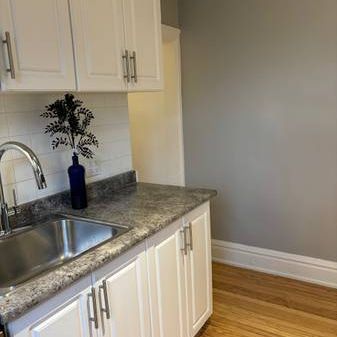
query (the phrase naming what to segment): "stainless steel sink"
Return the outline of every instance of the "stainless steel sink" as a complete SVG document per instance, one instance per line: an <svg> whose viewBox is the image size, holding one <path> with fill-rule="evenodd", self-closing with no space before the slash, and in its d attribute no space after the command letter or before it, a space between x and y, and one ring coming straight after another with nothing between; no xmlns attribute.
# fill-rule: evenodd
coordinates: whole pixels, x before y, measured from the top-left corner
<svg viewBox="0 0 337 337"><path fill-rule="evenodd" d="M0 296L6 294L15 287L36 276L55 267L63 264L85 252L127 231L128 227L95 221L88 219L72 217L73 216L60 216L54 219L0 239Z"/></svg>

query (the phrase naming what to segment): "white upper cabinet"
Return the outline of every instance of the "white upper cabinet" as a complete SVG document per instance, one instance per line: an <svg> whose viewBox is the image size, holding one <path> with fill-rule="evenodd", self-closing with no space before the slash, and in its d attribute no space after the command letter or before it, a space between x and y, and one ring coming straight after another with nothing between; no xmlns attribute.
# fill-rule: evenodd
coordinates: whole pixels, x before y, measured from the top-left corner
<svg viewBox="0 0 337 337"><path fill-rule="evenodd" d="M163 88L160 0L68 0L22 0L0 0L0 32L3 40L0 61L1 89L23 91L61 90L96 91L138 91L159 90Z"/></svg>
<svg viewBox="0 0 337 337"><path fill-rule="evenodd" d="M123 60L124 44L123 13L123 7L122 0L100 0L99 2L90 0L70 0L71 13L75 55L77 72L77 86L79 91L127 91L126 82L124 78Z"/></svg>
<svg viewBox="0 0 337 337"><path fill-rule="evenodd" d="M2 90L76 90L73 54L69 9L67 0L0 0L0 25L1 37L6 43L1 44L1 82Z"/></svg>
<svg viewBox="0 0 337 337"><path fill-rule="evenodd" d="M123 0L125 29L126 48L129 52L131 80L129 86L129 91L155 90L163 89L162 54L161 27L160 1L156 0Z"/></svg>
<svg viewBox="0 0 337 337"><path fill-rule="evenodd" d="M79 91L136 91L159 90L163 87L161 29L160 0L102 0L98 2L87 0L70 0L77 78L77 86Z"/></svg>

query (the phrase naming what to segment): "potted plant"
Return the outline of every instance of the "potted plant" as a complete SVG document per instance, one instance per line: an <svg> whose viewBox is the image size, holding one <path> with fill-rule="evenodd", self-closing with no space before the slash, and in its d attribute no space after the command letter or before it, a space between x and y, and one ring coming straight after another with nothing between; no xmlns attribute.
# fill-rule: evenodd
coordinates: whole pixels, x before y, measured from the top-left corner
<svg viewBox="0 0 337 337"><path fill-rule="evenodd" d="M93 146L98 147L98 141L95 135L88 130L92 120L94 117L92 112L84 106L82 101L75 99L74 95L67 93L63 99L58 99L53 103L46 106L46 111L41 114L42 117L54 120L45 127L45 133L53 137L52 144L53 149L63 146L72 148L73 154L72 158L73 164L68 168L71 196L71 201L73 209L81 209L87 207L87 201L85 179L85 168L79 164L79 154L86 158L92 158L95 152L89 147Z"/></svg>

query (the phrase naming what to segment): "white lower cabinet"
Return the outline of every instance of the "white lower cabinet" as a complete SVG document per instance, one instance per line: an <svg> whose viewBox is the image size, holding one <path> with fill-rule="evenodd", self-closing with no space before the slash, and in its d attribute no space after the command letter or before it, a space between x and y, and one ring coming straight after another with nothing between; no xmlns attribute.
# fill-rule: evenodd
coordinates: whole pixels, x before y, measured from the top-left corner
<svg viewBox="0 0 337 337"><path fill-rule="evenodd" d="M93 308L90 301L92 289L91 282L91 276L84 278L59 294L44 302L8 325L9 336L22 337L85 337L94 336L94 325L89 319L92 313Z"/></svg>
<svg viewBox="0 0 337 337"><path fill-rule="evenodd" d="M87 299L91 292L91 288L85 291L81 294L73 299L72 301L51 314L50 316L44 317L42 321L37 323L31 327L31 331L30 335L36 337L84 337L89 336L89 332L88 328L89 324L88 317L88 312Z"/></svg>
<svg viewBox="0 0 337 337"><path fill-rule="evenodd" d="M195 336L196 334L205 323L212 313L212 281L211 258L211 244L209 207L205 205L201 206L184 217L184 225L188 236L189 248L186 260L186 284L188 303L188 336Z"/></svg>
<svg viewBox="0 0 337 337"><path fill-rule="evenodd" d="M184 274L184 257L181 249L182 245L182 220L179 220L153 237L148 240L147 254L148 258L149 274L149 287L151 291L152 332L152 336L161 337L186 337L186 312Z"/></svg>
<svg viewBox="0 0 337 337"><path fill-rule="evenodd" d="M142 252L134 258L127 262L124 266L113 273L105 277L97 283L96 287L99 291L99 296L98 300L101 314L101 323L100 335L110 337L147 337L151 336L150 329L150 315L147 276L147 265L145 252Z"/></svg>
<svg viewBox="0 0 337 337"><path fill-rule="evenodd" d="M194 337L212 313L212 295L210 229L209 203L205 203L191 212L109 263L42 304L7 325L11 337L156 337Z"/></svg>
<svg viewBox="0 0 337 337"><path fill-rule="evenodd" d="M147 247L149 270L149 279L151 291L151 302L153 322L153 336L164 337L194 337L212 313L212 287L211 264L211 248L209 202L192 211L183 218L157 234L152 238L148 240Z"/></svg>

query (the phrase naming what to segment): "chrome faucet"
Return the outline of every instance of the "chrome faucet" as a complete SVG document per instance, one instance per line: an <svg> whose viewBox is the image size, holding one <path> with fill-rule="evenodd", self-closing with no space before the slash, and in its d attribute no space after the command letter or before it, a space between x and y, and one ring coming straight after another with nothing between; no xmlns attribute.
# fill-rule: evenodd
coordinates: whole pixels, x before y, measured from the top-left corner
<svg viewBox="0 0 337 337"><path fill-rule="evenodd" d="M8 150L17 150L23 154L29 161L33 169L34 174L38 189L43 189L47 187L46 181L42 170L41 165L37 157L34 153L30 148L23 144L18 142L10 141L0 145L0 163L4 153ZM9 216L13 213L11 208L10 210L5 200L2 180L0 175L0 207L1 213L0 230L0 234L8 234L12 231L9 220Z"/></svg>

